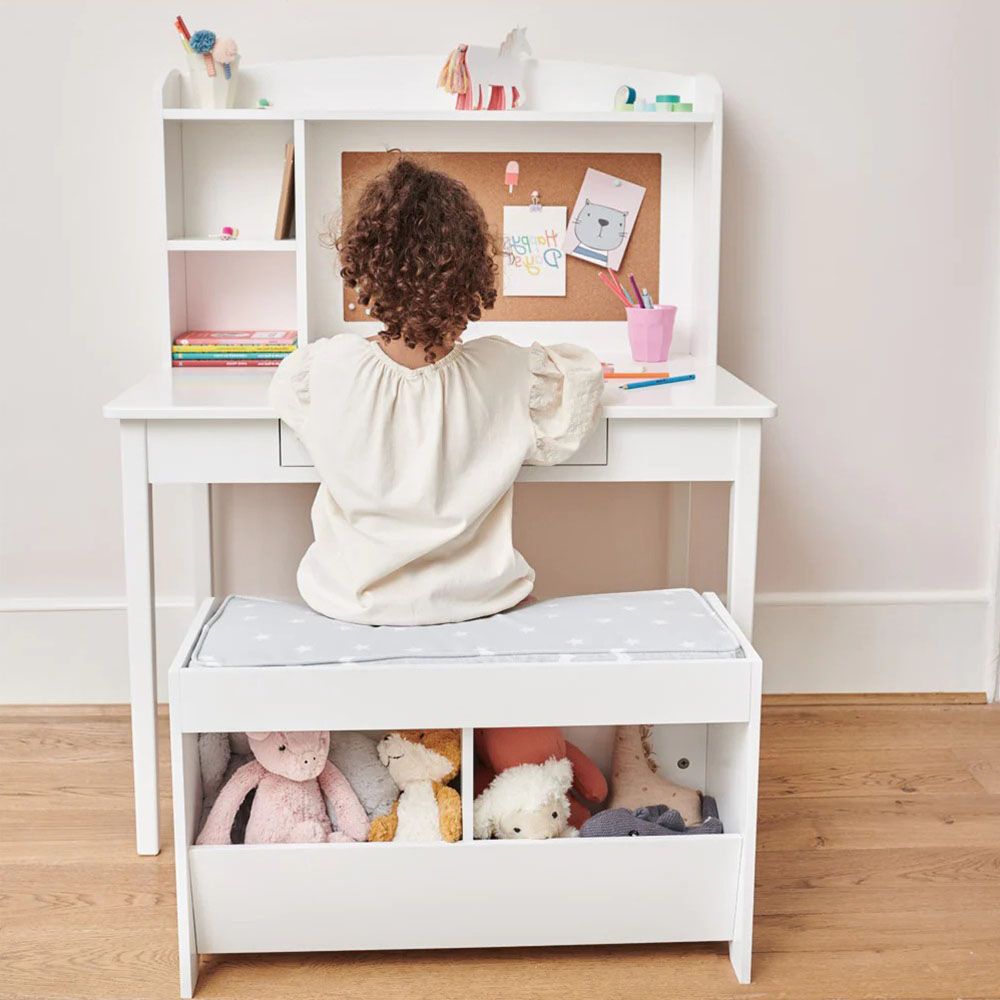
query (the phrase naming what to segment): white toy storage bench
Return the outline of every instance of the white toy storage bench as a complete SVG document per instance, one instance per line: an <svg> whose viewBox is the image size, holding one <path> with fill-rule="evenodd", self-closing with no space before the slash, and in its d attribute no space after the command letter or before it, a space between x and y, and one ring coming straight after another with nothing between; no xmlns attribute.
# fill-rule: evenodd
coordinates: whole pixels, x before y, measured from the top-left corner
<svg viewBox="0 0 1000 1000"><path fill-rule="evenodd" d="M192 996L201 953L476 947L727 940L737 978L750 981L761 661L715 595L696 599L717 628L690 641L674 627L659 659L640 650L516 656L426 657L358 662L350 656L330 658L335 662L274 665L265 651L258 666L216 656L199 638L206 623L219 625L219 601L205 601L170 671L170 710L182 996ZM193 846L200 824L201 784L197 742L201 732L389 729L462 728L463 840L454 844L362 844ZM650 723L662 762L683 757L684 770L664 769L680 780L703 788L717 799L725 833L714 836L502 841L472 841L472 735L478 727L553 725L587 727ZM262 632L261 615L237 604L225 618L230 646L250 648ZM626 609L651 619L641 601L671 604L674 591L639 593ZM606 596L574 599L610 610L602 628L616 634L622 615ZM566 647L571 633L559 621L550 626L550 645ZM461 626L472 650L490 619ZM312 659L309 651L298 656L287 638L279 659ZM347 631L342 650L355 650L357 635ZM547 602L536 606L538 615L566 604ZM698 646L693 658L677 658L678 651ZM393 921L386 921L385 900L392 897ZM404 643L418 630L394 630ZM296 623L311 613L300 608Z"/></svg>

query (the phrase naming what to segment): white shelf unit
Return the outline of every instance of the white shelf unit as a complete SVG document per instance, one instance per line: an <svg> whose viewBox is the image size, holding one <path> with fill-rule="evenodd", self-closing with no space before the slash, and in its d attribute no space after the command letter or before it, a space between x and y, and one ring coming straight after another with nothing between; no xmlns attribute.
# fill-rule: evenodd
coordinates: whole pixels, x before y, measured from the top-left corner
<svg viewBox="0 0 1000 1000"><path fill-rule="evenodd" d="M727 941L739 981L749 982L761 686L761 661L714 594L705 596L740 641L743 657L723 660L605 663L343 665L257 668L191 668L188 661L201 628L216 610L217 599L205 600L170 671L170 711L182 996L193 995L200 953L476 947L696 941ZM368 844L195 846L202 794L197 743L201 732L440 728L463 729L462 787L463 837L457 844ZM606 768L614 724L653 723L655 750L666 775L702 787L717 798L726 833L711 836L533 841L473 841L472 836L472 741L476 727L560 725ZM588 887L583 895L567 891L584 873ZM385 924L386 894L392 894L393 922ZM350 899L351 919L343 919L344 899Z"/></svg>
<svg viewBox="0 0 1000 1000"><path fill-rule="evenodd" d="M156 111L163 138L166 300L170 338L189 328L234 324L254 328L296 327L300 342L344 332L371 334L378 324L343 321L343 290L331 251L319 240L340 219L341 155L344 151L422 150L530 152L589 151L653 152L662 155L659 294L679 307L672 357L707 371L716 365L722 113L721 93L713 78L546 61L532 68L528 108L509 112L455 112L446 96L432 91L438 68L436 57L377 59L360 57L240 68L239 109L206 110L190 107L188 81L180 72L171 72L158 90ZM500 334L517 342L574 340L599 352L606 360L626 360L624 322L497 322L484 318L467 335ZM296 239L279 246L271 239L280 188L284 143L294 140ZM668 91L694 103L694 112L611 112L611 94L627 78L647 97ZM215 238L224 224L240 229L240 238L226 243ZM399 88L401 78L428 81L427 87ZM253 282L254 300L230 304ZM216 303L210 306L197 293L211 286ZM268 97L273 107L254 108L258 97ZM272 259L280 252L295 260L293 265ZM245 378L249 372L235 368L226 377ZM221 253L234 258L226 265L217 263ZM255 255L271 255L269 262L253 262ZM372 82L367 90L359 89L358 79Z"/></svg>

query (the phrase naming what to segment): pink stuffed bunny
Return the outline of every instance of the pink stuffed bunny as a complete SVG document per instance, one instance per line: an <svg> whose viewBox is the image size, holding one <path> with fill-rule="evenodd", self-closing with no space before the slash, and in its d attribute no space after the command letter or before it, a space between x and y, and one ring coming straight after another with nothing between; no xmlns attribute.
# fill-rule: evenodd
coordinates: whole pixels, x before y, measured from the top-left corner
<svg viewBox="0 0 1000 1000"><path fill-rule="evenodd" d="M198 845L231 843L230 832L237 812L251 790L256 789L246 829L245 844L340 842L365 841L368 833L368 820L364 809L346 778L327 758L330 740L329 732L256 732L246 734L255 759L237 770L220 792L196 841ZM329 800L340 829L333 830L323 797Z"/></svg>

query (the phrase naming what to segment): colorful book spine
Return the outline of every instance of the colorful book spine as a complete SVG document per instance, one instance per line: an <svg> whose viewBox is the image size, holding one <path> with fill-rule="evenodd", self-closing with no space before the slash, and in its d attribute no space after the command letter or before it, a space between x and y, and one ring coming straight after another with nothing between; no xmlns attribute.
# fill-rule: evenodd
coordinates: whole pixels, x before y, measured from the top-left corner
<svg viewBox="0 0 1000 1000"><path fill-rule="evenodd" d="M277 359L255 360L238 358L240 359L212 360L172 360L172 367L178 368L187 367L210 367L217 368L240 367L277 367L281 361Z"/></svg>
<svg viewBox="0 0 1000 1000"><path fill-rule="evenodd" d="M242 353L246 352L276 354L288 354L296 350L295 345L273 344L210 344L200 343L194 344L175 342L173 346L173 352L196 353Z"/></svg>
<svg viewBox="0 0 1000 1000"><path fill-rule="evenodd" d="M172 356L174 360L237 360L241 359L252 360L267 360L278 364L287 354L270 353L253 351L228 352L191 352L187 349L182 351L174 350Z"/></svg>

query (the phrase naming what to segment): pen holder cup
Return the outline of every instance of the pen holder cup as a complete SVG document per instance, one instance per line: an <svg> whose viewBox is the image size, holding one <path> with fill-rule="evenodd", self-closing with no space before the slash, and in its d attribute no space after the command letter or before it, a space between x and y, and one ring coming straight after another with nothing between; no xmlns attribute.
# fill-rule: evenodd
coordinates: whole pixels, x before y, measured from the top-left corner
<svg viewBox="0 0 1000 1000"><path fill-rule="evenodd" d="M628 334L633 360L641 362L660 362L667 361L672 338L677 307L670 305L656 305L651 309L632 307L626 309Z"/></svg>
<svg viewBox="0 0 1000 1000"><path fill-rule="evenodd" d="M187 52L188 72L194 104L201 109L225 109L234 107L239 73L239 55L229 66L229 74L227 79L226 66L212 59L216 75L210 76L208 70L208 61L205 56L192 52Z"/></svg>

